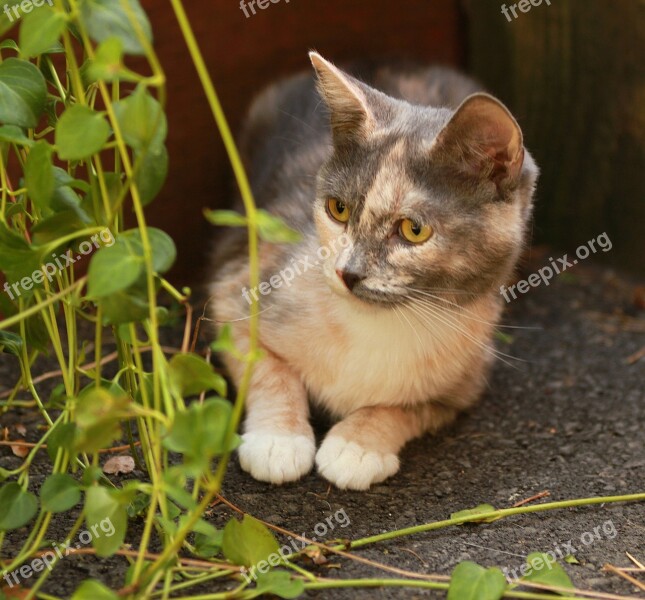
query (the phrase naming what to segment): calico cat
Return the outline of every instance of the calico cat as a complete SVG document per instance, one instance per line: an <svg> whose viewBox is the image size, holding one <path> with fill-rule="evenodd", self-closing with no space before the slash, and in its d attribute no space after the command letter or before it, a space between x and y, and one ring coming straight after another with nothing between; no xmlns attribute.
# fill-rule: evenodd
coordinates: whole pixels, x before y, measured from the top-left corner
<svg viewBox="0 0 645 600"><path fill-rule="evenodd" d="M253 104L240 142L257 205L280 217L303 235L296 245L260 243L261 290L250 290L245 231L227 230L214 256L215 274L210 288L214 319L231 322L235 342L241 351L248 349L248 315L251 294L261 299L260 342L265 354L253 372L239 457L241 466L255 478L277 484L296 480L317 465L319 473L340 488L362 490L395 474L399 468L398 453L408 440L446 425L480 396L495 352L491 339L503 305L498 288L508 279L524 243L538 169L523 145L522 131L509 111L498 100L481 92L472 80L446 69L373 69L358 80L314 52L309 55L317 76L300 75L268 88ZM308 399L322 406L337 420L317 451L309 416ZM233 380L238 383L244 366L231 356L223 356Z"/></svg>

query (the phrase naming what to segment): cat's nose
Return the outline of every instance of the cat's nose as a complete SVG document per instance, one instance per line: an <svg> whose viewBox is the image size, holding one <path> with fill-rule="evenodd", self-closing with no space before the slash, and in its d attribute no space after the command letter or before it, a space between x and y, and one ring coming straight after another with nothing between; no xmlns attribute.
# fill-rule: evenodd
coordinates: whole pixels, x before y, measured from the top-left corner
<svg viewBox="0 0 645 600"><path fill-rule="evenodd" d="M358 274L351 271L344 271L340 269L335 269L338 276L345 284L348 289L352 291L356 284L363 280L365 276Z"/></svg>

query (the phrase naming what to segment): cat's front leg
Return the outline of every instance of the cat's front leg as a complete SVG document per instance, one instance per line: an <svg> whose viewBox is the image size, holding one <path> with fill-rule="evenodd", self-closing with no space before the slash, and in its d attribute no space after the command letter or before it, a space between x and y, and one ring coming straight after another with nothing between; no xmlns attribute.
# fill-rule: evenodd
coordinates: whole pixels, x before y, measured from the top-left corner
<svg viewBox="0 0 645 600"><path fill-rule="evenodd" d="M380 406L360 408L331 428L316 455L316 464L320 473L327 479L341 489L365 490L375 483L380 482L395 474L399 468L398 453L407 441L429 430L434 431L453 420L457 413L457 409L449 406L428 403L418 407L409 408Z"/></svg>
<svg viewBox="0 0 645 600"><path fill-rule="evenodd" d="M315 451L315 438L309 419L307 394L300 378L283 361L269 353L255 366L247 401L247 411L241 445L238 450L240 465L256 479L278 484L296 480L310 471L313 466Z"/></svg>

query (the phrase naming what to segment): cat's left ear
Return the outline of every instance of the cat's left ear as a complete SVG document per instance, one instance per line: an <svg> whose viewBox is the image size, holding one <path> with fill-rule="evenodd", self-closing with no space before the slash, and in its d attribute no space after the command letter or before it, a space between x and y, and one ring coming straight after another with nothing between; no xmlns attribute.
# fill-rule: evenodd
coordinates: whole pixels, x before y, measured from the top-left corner
<svg viewBox="0 0 645 600"><path fill-rule="evenodd" d="M466 98L437 137L432 149L432 154L443 162L455 166L469 175L492 181L498 186L516 182L521 172L524 159L523 139L521 129L507 108L492 96L484 93L477 93Z"/></svg>
<svg viewBox="0 0 645 600"><path fill-rule="evenodd" d="M331 113L331 124L334 142L338 144L359 138L365 138L375 127L375 118L368 104L367 95L370 91L359 82L336 67L316 52L310 52L309 56L317 75L319 90Z"/></svg>

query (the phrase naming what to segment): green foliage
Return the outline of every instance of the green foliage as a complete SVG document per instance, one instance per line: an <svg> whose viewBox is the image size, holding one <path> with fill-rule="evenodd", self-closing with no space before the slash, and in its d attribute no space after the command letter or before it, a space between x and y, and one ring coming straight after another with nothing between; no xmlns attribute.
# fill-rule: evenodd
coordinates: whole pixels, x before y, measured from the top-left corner
<svg viewBox="0 0 645 600"><path fill-rule="evenodd" d="M177 414L174 420L173 425L163 440L164 447L171 451L182 454L184 458L184 467L187 474L195 475L208 469L210 460L216 456L232 451L239 443L239 437L236 435L227 440L232 410L229 402L218 398L205 399L204 403L193 402L188 409Z"/></svg>
<svg viewBox="0 0 645 600"><path fill-rule="evenodd" d="M67 474L59 473L54 473L47 478L40 491L40 495L43 507L47 511L55 513L68 511L79 503L81 499L81 489L77 481Z"/></svg>
<svg viewBox="0 0 645 600"><path fill-rule="evenodd" d="M203 391L212 390L216 391L220 396L226 396L226 381L222 376L214 372L212 365L199 356L192 354L176 354L171 360L169 364L170 383L176 393L183 397L197 394Z"/></svg>
<svg viewBox="0 0 645 600"><path fill-rule="evenodd" d="M244 515L242 522L232 518L224 527L222 547L225 556L235 564L251 567L256 566L262 561L266 561L271 554L278 554L279 548L278 543L267 527L250 515Z"/></svg>
<svg viewBox="0 0 645 600"><path fill-rule="evenodd" d="M107 447L115 440L120 438L121 434L120 423L127 414L127 410L130 400L125 396L116 396L106 389L90 387L80 395L77 402L76 419L76 430L73 449L78 452L97 452L102 448Z"/></svg>
<svg viewBox="0 0 645 600"><path fill-rule="evenodd" d="M467 517L473 517L466 521L462 521L462 524L466 522L471 523L489 523L495 521L499 517L488 517L480 518L479 515L494 512L496 510L491 504L481 504L472 509L468 509L457 512L450 515L451 520L460 519Z"/></svg>
<svg viewBox="0 0 645 600"><path fill-rule="evenodd" d="M295 243L301 240L302 235L285 224L283 220L276 216L269 213L262 209L257 210L257 217L256 224L259 236L265 241L273 243ZM204 213L207 220L214 225L219 226L224 226L243 227L248 225L248 218L235 211L229 210L206 210Z"/></svg>
<svg viewBox="0 0 645 600"><path fill-rule="evenodd" d="M293 579L289 573L283 570L272 570L258 576L255 589L249 591L249 598L259 597L265 594L271 594L281 598L289 599L296 598L302 595L305 589L304 582L298 579Z"/></svg>
<svg viewBox="0 0 645 600"><path fill-rule="evenodd" d="M12 354L19 357L21 356L23 341L21 337L11 332L5 331L0 331L0 353Z"/></svg>
<svg viewBox="0 0 645 600"><path fill-rule="evenodd" d="M119 596L107 588L98 581L89 579L83 582L72 595L71 600L118 600Z"/></svg>
<svg viewBox="0 0 645 600"><path fill-rule="evenodd" d="M544 553L535 552L530 554L527 558L526 562L530 569L527 575L523 576L521 580L545 585L570 589L574 588L573 584L561 565L556 562L554 558ZM566 592L556 592L562 595L567 595Z"/></svg>
<svg viewBox="0 0 645 600"><path fill-rule="evenodd" d="M450 586L448 592L447 600L499 600L503 595L507 587L506 579L501 571L497 568L486 569L470 561L464 561L456 566L451 576Z"/></svg>
<svg viewBox="0 0 645 600"><path fill-rule="evenodd" d="M108 520L114 528L114 532L111 536L105 535L92 535L92 544L98 556L106 557L115 553L121 546L125 538L127 523L127 513L126 508L128 503L120 496L119 490L109 489L98 485L89 488L86 492L85 510L86 518L86 523L88 530Z"/></svg>
<svg viewBox="0 0 645 600"><path fill-rule="evenodd" d="M114 81L138 81L140 77L125 67L123 63L123 42L117 37L109 37L97 47L95 55L93 59L89 59L85 66L84 75L88 83L93 83L99 81L111 82Z"/></svg>
<svg viewBox="0 0 645 600"><path fill-rule="evenodd" d="M25 167L25 182L31 193L31 197L36 206L42 210L46 210L49 206L55 190L56 184L52 162L53 149L46 141L39 141L33 145L29 152Z"/></svg>
<svg viewBox="0 0 645 600"><path fill-rule="evenodd" d="M137 32L138 29L146 43L150 44L152 40L151 26L145 13L141 7L138 0L126 0L122 2L116 2L112 0L82 0L81 5L81 21L91 38L99 43L115 36L122 42L124 51L129 54L145 54L146 50Z"/></svg>
<svg viewBox="0 0 645 600"><path fill-rule="evenodd" d="M19 45L21 54L25 59L46 53L54 48L66 27L66 15L51 8L45 5L38 10L32 12L24 17L23 23L20 28Z"/></svg>
<svg viewBox="0 0 645 600"><path fill-rule="evenodd" d="M57 123L55 141L59 157L63 160L74 161L86 158L100 151L107 141L110 135L110 127L102 114L86 106L74 105L65 111Z"/></svg>
<svg viewBox="0 0 645 600"><path fill-rule="evenodd" d="M27 61L16 58L7 58L0 66L0 124L13 125L21 127L35 127L38 123L39 118L44 110L47 92L44 78L36 66Z"/></svg>
<svg viewBox="0 0 645 600"><path fill-rule="evenodd" d="M0 531L15 529L22 527L30 521L36 514L38 507L38 501L35 495L23 489L19 484L13 482L7 483L0 488L0 505L3 509L0 513Z"/></svg>

